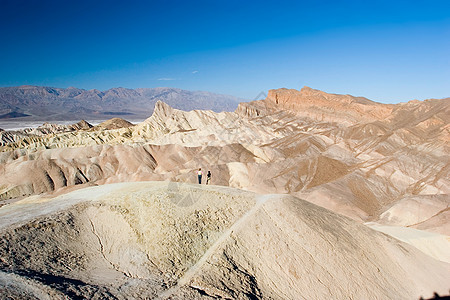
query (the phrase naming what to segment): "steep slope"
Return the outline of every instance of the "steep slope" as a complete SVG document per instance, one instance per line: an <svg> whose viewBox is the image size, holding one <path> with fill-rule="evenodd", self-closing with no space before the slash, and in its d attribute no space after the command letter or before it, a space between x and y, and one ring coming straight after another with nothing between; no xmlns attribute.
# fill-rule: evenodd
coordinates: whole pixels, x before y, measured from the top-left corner
<svg viewBox="0 0 450 300"><path fill-rule="evenodd" d="M18 297L48 295L53 298L74 297L111 299L119 298L196 299L222 298L239 299L347 299L416 299L422 296L430 297L433 292L446 293L449 287L450 266L429 257L410 246L341 216L291 196L271 195L264 196L225 187L191 185L163 182L107 185L80 190L51 199L34 197L0 208L0 287L4 295Z"/></svg>
<svg viewBox="0 0 450 300"><path fill-rule="evenodd" d="M374 102L362 97L356 97L349 95L344 95L330 94L317 90L312 89L308 87L304 87L299 91L291 89L284 89L270 90L265 101L270 106L274 106L278 109L286 109L294 111L303 117L309 118L315 121L336 122L346 124L351 124L363 122L368 122L383 119L390 115L394 106Z"/></svg>

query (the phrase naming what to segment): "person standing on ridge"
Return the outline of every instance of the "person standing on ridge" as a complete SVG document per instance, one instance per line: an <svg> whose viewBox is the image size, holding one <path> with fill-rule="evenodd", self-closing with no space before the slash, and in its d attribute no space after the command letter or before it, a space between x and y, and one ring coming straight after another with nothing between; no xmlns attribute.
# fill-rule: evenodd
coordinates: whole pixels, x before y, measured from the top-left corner
<svg viewBox="0 0 450 300"><path fill-rule="evenodd" d="M201 184L202 178L203 173L202 172L200 167L197 173L198 175L198 183Z"/></svg>
<svg viewBox="0 0 450 300"><path fill-rule="evenodd" d="M206 184L206 185L210 184L211 176L211 171L208 171L207 175Z"/></svg>

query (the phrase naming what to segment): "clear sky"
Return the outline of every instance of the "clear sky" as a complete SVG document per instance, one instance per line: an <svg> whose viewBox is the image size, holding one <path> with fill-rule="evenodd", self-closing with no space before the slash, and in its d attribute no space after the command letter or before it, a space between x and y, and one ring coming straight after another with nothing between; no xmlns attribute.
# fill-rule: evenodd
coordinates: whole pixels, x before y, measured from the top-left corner
<svg viewBox="0 0 450 300"><path fill-rule="evenodd" d="M372 100L389 103L418 99L450 97L450 0L407 1L385 0L331 1L253 1L216 0L204 1L144 1L0 0L0 86L37 85L105 90L114 87L134 88L167 86L191 90L203 90L252 99L262 92L281 87L300 89L304 85L330 92L364 96Z"/></svg>

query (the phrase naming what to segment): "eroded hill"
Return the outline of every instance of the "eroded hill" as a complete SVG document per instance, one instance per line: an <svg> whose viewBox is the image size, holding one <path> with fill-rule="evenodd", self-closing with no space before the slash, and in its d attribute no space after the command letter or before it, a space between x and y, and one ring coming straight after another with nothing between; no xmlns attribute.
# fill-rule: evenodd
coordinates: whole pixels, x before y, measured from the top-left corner
<svg viewBox="0 0 450 300"><path fill-rule="evenodd" d="M200 167L212 171L214 184L241 188L263 193L285 193L297 196L360 221L378 221L393 225L401 220L403 225L435 231L446 234L450 232L448 223L449 185L449 120L450 112L449 99L416 101L394 105L384 105L359 97L329 94L308 88L299 91L282 89L271 91L266 100L240 104L235 112L190 111L186 112L175 109L159 101L151 117L136 126L113 129L106 126L63 133L21 136L4 141L0 155L1 189L0 197L5 200L22 196L51 192L73 186L144 180L168 180L195 183L195 170ZM408 206L413 196L416 201L427 203L407 217L399 215L402 205ZM11 132L2 132L6 137Z"/></svg>

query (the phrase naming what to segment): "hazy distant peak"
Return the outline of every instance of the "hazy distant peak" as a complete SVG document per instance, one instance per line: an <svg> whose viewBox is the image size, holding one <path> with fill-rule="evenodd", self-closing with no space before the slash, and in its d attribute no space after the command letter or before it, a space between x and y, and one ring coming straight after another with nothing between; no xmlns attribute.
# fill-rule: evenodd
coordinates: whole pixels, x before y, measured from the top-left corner
<svg viewBox="0 0 450 300"><path fill-rule="evenodd" d="M0 118L28 118L23 120L70 120L77 119L106 120L112 117L125 117L131 120L145 119L150 116L157 100L161 100L175 108L188 111L198 109L212 110L217 112L224 111L234 111L241 99L233 96L216 94L208 92L192 91L166 87L130 89L122 87L113 88L103 91L96 89L85 90L73 87L67 88L62 88L31 86L23 86L21 87L8 87L0 88Z"/></svg>

